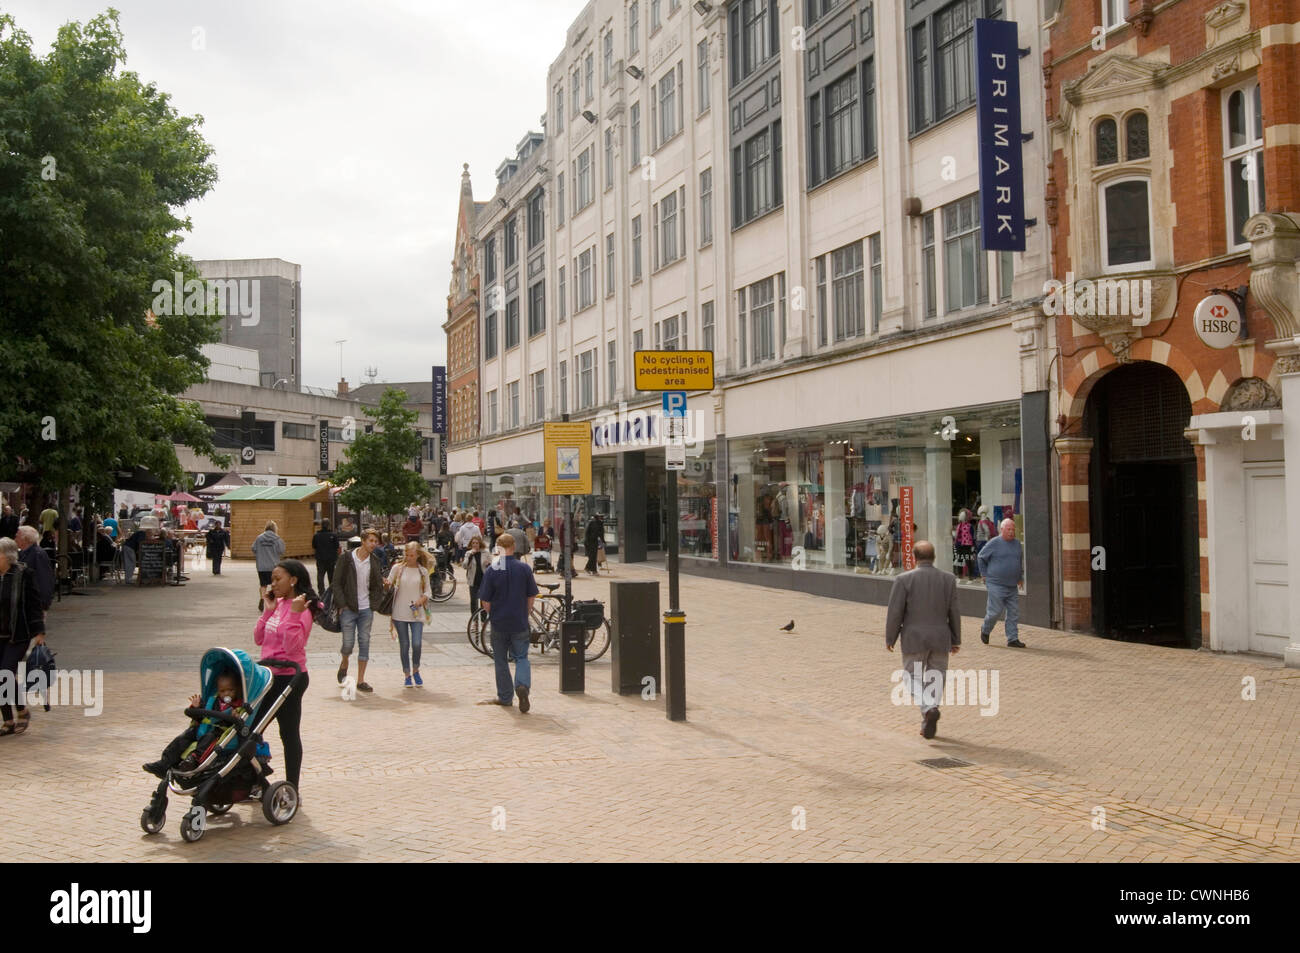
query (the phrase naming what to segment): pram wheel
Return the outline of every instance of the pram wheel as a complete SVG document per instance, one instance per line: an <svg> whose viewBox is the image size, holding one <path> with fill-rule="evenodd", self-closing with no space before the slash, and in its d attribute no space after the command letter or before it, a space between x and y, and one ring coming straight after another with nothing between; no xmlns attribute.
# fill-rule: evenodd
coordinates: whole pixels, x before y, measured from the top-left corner
<svg viewBox="0 0 1300 953"><path fill-rule="evenodd" d="M180 832L183 840L189 843L197 842L203 835L206 829L206 821L204 809L200 806L196 805L185 814L180 825Z"/></svg>
<svg viewBox="0 0 1300 953"><path fill-rule="evenodd" d="M222 816L229 812L232 808L233 804L214 804L209 806L208 811L212 816Z"/></svg>
<svg viewBox="0 0 1300 953"><path fill-rule="evenodd" d="M267 788L262 797L263 812L267 820L274 825L282 825L289 822L296 814L299 804L298 795L296 789L290 782L282 780L272 784Z"/></svg>
<svg viewBox="0 0 1300 953"><path fill-rule="evenodd" d="M145 808L142 812L140 819L140 826L145 833L150 835L159 833L165 824L166 816L165 811L161 812L155 816L149 808Z"/></svg>

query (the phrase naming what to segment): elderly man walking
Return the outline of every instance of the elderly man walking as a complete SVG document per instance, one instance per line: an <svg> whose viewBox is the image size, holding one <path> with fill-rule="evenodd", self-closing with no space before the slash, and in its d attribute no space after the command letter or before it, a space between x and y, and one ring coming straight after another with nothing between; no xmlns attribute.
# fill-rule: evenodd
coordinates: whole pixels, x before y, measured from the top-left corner
<svg viewBox="0 0 1300 953"><path fill-rule="evenodd" d="M1027 646L1018 637L1019 602L1018 586L1023 577L1023 556L1021 543L1016 539L1014 520L1005 518L999 525L999 536L986 543L979 552L977 562L980 575L984 577L987 590L987 610L981 628L981 641L988 645L993 628L1001 615L1005 612L1005 629L1008 647L1023 648Z"/></svg>
<svg viewBox="0 0 1300 953"><path fill-rule="evenodd" d="M939 707L949 655L959 652L961 639L956 580L952 574L934 567L935 551L932 543L920 539L913 548L917 567L895 578L892 586L886 622L886 647L892 652L901 635L904 679L921 710L922 720L921 735L927 739L933 738L940 715Z"/></svg>

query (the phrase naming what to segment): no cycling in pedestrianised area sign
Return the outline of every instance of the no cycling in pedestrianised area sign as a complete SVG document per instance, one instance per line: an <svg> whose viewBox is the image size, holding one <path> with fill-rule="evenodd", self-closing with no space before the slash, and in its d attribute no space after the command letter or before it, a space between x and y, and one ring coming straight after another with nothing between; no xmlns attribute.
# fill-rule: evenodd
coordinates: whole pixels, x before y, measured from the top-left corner
<svg viewBox="0 0 1300 953"><path fill-rule="evenodd" d="M713 352L706 350L660 351L652 350L636 350L634 354L635 388L640 391L705 391L714 389Z"/></svg>

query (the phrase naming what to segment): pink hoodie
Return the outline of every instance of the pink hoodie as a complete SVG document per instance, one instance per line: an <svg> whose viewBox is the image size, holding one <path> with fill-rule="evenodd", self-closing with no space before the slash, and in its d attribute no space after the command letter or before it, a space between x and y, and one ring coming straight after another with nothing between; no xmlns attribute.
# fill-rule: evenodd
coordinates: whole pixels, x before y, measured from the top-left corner
<svg viewBox="0 0 1300 953"><path fill-rule="evenodd" d="M277 599L275 606L265 610L256 625L254 639L256 644L263 646L262 659L281 658L297 662L305 672L307 663L305 650L313 621L310 608L298 613L292 611L290 599ZM272 667L271 671L277 675L294 675L291 669Z"/></svg>

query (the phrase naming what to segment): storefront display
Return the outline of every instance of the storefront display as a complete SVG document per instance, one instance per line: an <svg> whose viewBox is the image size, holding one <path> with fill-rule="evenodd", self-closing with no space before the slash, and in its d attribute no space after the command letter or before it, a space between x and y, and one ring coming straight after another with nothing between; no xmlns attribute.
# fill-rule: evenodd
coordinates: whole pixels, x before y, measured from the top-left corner
<svg viewBox="0 0 1300 953"><path fill-rule="evenodd" d="M938 564L954 572L963 584L980 585L975 559L978 545L989 538L981 507L994 525L1002 516L1021 512L1019 404L1009 403L934 414L842 425L833 430L809 431L731 440L729 547L732 561L782 565L811 570L880 574L896 573L904 568L904 528L899 505L903 487L911 487L914 509L910 536L935 543ZM941 424L950 416L955 425Z"/></svg>

